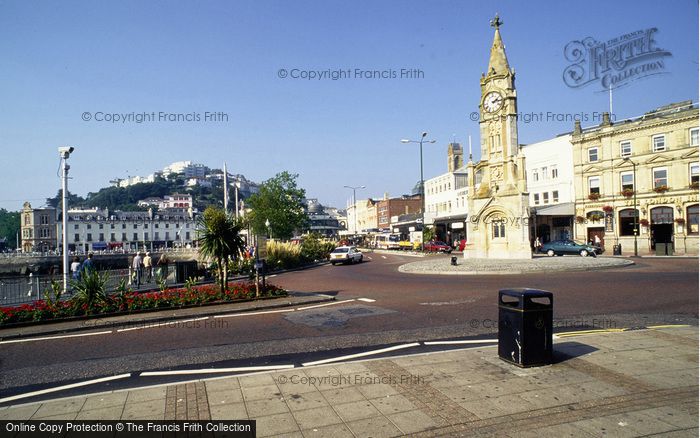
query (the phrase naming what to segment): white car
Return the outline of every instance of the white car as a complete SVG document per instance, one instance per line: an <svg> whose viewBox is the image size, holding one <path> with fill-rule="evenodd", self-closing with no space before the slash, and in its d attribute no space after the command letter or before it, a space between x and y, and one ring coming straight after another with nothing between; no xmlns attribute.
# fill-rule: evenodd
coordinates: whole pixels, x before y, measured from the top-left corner
<svg viewBox="0 0 700 438"><path fill-rule="evenodd" d="M330 261L332 265L336 265L338 263L361 263L363 260L363 256L361 252L357 248L353 246L342 246L334 249L330 254Z"/></svg>

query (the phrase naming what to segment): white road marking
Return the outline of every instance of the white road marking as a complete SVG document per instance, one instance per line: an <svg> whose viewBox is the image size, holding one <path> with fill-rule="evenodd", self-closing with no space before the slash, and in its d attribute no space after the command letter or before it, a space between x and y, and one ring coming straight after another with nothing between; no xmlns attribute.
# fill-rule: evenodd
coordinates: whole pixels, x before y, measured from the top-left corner
<svg viewBox="0 0 700 438"><path fill-rule="evenodd" d="M350 302L355 301L355 299L348 299L350 300L336 301L334 302L315 305L308 306L295 309L298 311L328 306L333 305Z"/></svg>
<svg viewBox="0 0 700 438"><path fill-rule="evenodd" d="M79 337L100 335L112 333L111 329L110 331L106 331L89 333L69 335L65 335L48 337L44 337L23 339L0 341L0 344L8 344L15 343L30 342L46 340L51 340L58 339Z"/></svg>
<svg viewBox="0 0 700 438"><path fill-rule="evenodd" d="M498 339L485 339L481 340L466 340L444 341L426 341L422 343L425 345L449 345L472 344L498 343Z"/></svg>
<svg viewBox="0 0 700 438"><path fill-rule="evenodd" d="M376 302L376 300L368 298L359 298L356 300L360 301L367 302Z"/></svg>
<svg viewBox="0 0 700 438"><path fill-rule="evenodd" d="M277 276L279 274L275 274L271 275L268 275L267 278L272 278Z"/></svg>
<svg viewBox="0 0 700 438"><path fill-rule="evenodd" d="M172 375L195 374L229 373L234 372L261 371L270 371L294 368L294 365L278 365L274 366L259 366L247 367L225 368L199 369L184 370L164 371L141 372L139 376L159 376Z"/></svg>
<svg viewBox="0 0 700 438"><path fill-rule="evenodd" d="M109 381L126 378L131 376L131 373L127 373L109 377L101 378L52 388L17 395L0 399L0 403L21 399L63 390L68 389Z"/></svg>
<svg viewBox="0 0 700 438"><path fill-rule="evenodd" d="M295 310L296 309L283 309L281 310L262 311L258 312L246 312L233 314L221 315L215 315L214 318L221 318L236 317L256 315L267 314L281 313L286 312L291 312Z"/></svg>
<svg viewBox="0 0 700 438"><path fill-rule="evenodd" d="M387 259L387 257L383 255L381 256L383 259Z"/></svg>
<svg viewBox="0 0 700 438"><path fill-rule="evenodd" d="M117 332L126 332L128 331L144 329L158 327L172 325L176 326L180 324L208 319L210 317L200 317L202 318L197 318L185 320L173 320L166 322L162 323L150 324L142 326L132 327L124 329L118 329Z"/></svg>
<svg viewBox="0 0 700 438"><path fill-rule="evenodd" d="M309 366L335 362L378 354L413 347L420 346L420 343L414 342L416 343L404 344L395 346L382 349L349 355L333 358L310 362L302 363L302 366Z"/></svg>

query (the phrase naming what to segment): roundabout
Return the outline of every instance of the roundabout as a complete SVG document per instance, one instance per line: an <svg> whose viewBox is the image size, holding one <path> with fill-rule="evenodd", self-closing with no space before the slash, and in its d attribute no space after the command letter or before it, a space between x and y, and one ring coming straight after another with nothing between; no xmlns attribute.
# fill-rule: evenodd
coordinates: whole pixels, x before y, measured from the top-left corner
<svg viewBox="0 0 700 438"><path fill-rule="evenodd" d="M451 275L507 275L552 272L583 271L594 271L604 269L619 268L634 265L633 261L621 258L564 256L558 257L536 256L531 259L467 259L457 256L457 265L451 265L449 257L430 258L402 265L398 268L399 272L412 274Z"/></svg>

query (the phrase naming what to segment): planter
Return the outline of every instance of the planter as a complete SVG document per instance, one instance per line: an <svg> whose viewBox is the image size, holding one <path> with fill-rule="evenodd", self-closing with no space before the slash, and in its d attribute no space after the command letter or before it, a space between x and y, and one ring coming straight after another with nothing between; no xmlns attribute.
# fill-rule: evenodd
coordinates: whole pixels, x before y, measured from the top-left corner
<svg viewBox="0 0 700 438"><path fill-rule="evenodd" d="M620 192L620 193L622 196L626 198L630 198L634 196L635 192L634 190L626 189Z"/></svg>
<svg viewBox="0 0 700 438"><path fill-rule="evenodd" d="M656 186L653 190L657 193L663 193L667 192L670 188L668 186L664 185L661 186L657 187Z"/></svg>
<svg viewBox="0 0 700 438"><path fill-rule="evenodd" d="M613 211L613 207L611 206L605 206L601 209L606 213L611 213Z"/></svg>
<svg viewBox="0 0 700 438"><path fill-rule="evenodd" d="M598 193L591 193L588 195L588 199L594 201L600 199L601 195Z"/></svg>

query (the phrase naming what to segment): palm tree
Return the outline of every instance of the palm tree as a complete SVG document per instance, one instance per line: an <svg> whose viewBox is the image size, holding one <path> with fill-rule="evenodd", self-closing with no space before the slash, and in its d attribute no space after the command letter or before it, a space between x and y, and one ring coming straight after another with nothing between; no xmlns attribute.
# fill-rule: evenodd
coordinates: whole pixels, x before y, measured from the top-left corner
<svg viewBox="0 0 700 438"><path fill-rule="evenodd" d="M240 233L243 227L242 223L221 209L209 206L199 220L200 224L197 241L200 253L206 257L213 258L216 262L216 266L219 276L221 292L223 295L228 281L228 263L230 259L235 260L245 249L245 245L240 235Z"/></svg>

